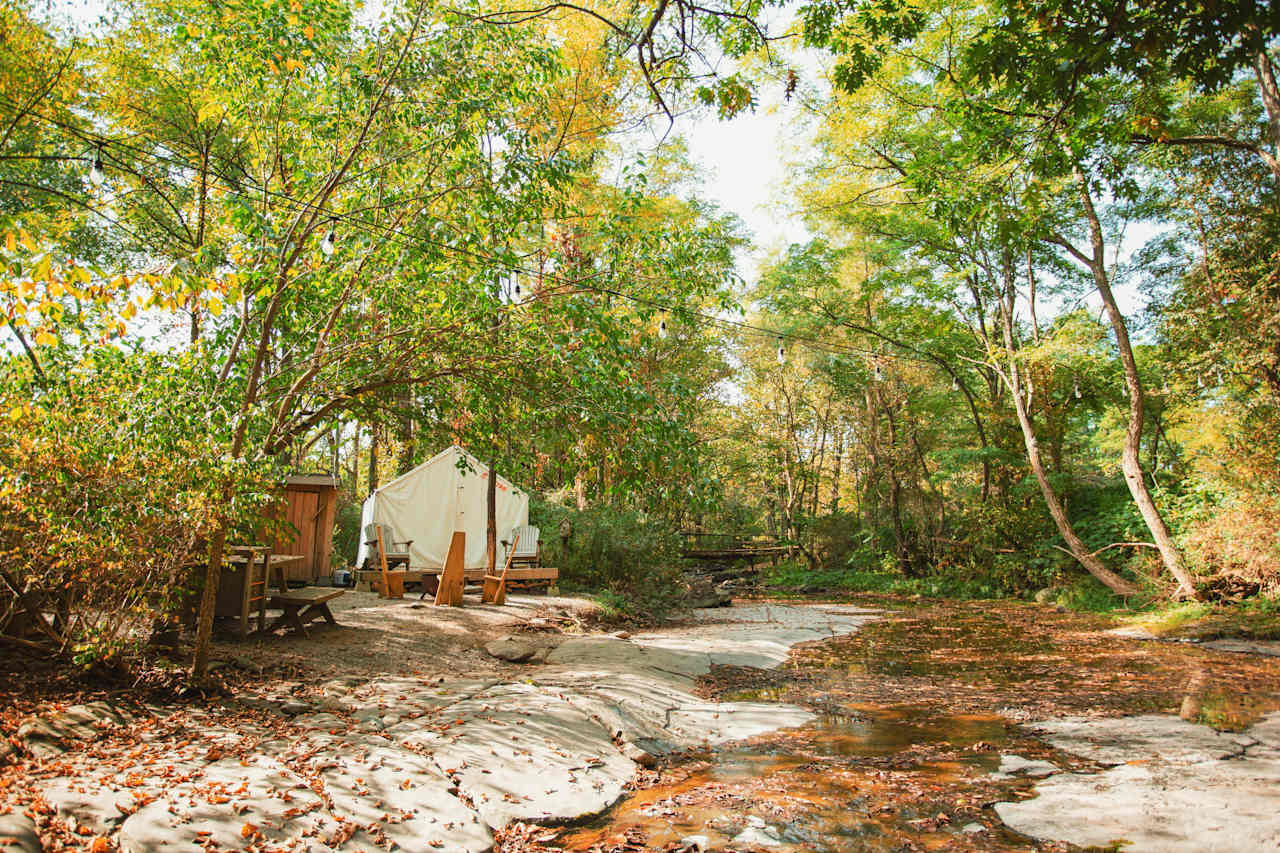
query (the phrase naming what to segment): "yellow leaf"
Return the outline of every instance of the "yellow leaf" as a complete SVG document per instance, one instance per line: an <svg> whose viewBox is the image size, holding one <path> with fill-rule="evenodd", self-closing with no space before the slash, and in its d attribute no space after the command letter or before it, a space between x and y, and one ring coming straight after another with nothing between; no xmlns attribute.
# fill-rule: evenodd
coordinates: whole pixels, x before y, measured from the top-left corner
<svg viewBox="0 0 1280 853"><path fill-rule="evenodd" d="M52 258L46 253L38 263L32 276L33 280L49 279L52 269Z"/></svg>
<svg viewBox="0 0 1280 853"><path fill-rule="evenodd" d="M54 280L49 283L48 290L51 297L56 299L62 296L64 292L64 287L60 281Z"/></svg>
<svg viewBox="0 0 1280 853"><path fill-rule="evenodd" d="M38 246L33 237L23 228L20 232L20 240L25 248L29 251L33 252L37 251Z"/></svg>
<svg viewBox="0 0 1280 853"><path fill-rule="evenodd" d="M116 332L119 336L123 336L126 332L126 327L124 322L118 321L116 325Z"/></svg>
<svg viewBox="0 0 1280 853"><path fill-rule="evenodd" d="M57 343L57 338L45 329L41 329L36 333L35 340L38 345L45 346L51 346Z"/></svg>
<svg viewBox="0 0 1280 853"><path fill-rule="evenodd" d="M6 233L5 242L6 240L6 248L9 253L12 253L16 251L17 243L16 235L11 231Z"/></svg>
<svg viewBox="0 0 1280 853"><path fill-rule="evenodd" d="M308 24L303 31L304 35L309 39L314 39L315 35L315 31L312 25Z"/></svg>
<svg viewBox="0 0 1280 853"><path fill-rule="evenodd" d="M129 302L125 306L121 313L121 317L125 320L131 319L137 314L137 308L133 302Z"/></svg>
<svg viewBox="0 0 1280 853"><path fill-rule="evenodd" d="M287 17L287 22L291 27L295 27L299 24L299 20L297 16L292 14Z"/></svg>
<svg viewBox="0 0 1280 853"><path fill-rule="evenodd" d="M285 66L286 70L291 72L296 70L300 70L304 67L301 62L293 58L285 59Z"/></svg>
<svg viewBox="0 0 1280 853"><path fill-rule="evenodd" d="M290 7L293 12L300 12L302 8L302 4L297 0L291 0Z"/></svg>
<svg viewBox="0 0 1280 853"><path fill-rule="evenodd" d="M18 421L23 415L23 411L21 406L14 406L8 413L11 420Z"/></svg>
<svg viewBox="0 0 1280 853"><path fill-rule="evenodd" d="M202 123L208 118L217 114L221 110L221 106L217 101L212 101L201 106L197 111L197 122Z"/></svg>
<svg viewBox="0 0 1280 853"><path fill-rule="evenodd" d="M208 309L211 314L216 317L222 313L223 307L221 300L215 298L208 301Z"/></svg>
<svg viewBox="0 0 1280 853"><path fill-rule="evenodd" d="M199 37L200 32L198 28L193 24L189 23L186 28L187 32L190 37L195 38Z"/></svg>

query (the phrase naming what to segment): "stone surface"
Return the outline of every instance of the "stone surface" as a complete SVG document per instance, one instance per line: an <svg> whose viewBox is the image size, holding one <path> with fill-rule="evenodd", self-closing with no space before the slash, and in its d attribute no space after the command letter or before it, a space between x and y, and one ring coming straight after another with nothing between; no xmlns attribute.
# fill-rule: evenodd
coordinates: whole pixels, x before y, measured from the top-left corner
<svg viewBox="0 0 1280 853"><path fill-rule="evenodd" d="M155 709L158 717L131 730L147 748L129 753L125 738L105 773L101 755L80 751L66 732L92 739L111 717L104 708L38 722L27 732L32 742L72 748L61 758L71 770L66 777L48 782L41 791L67 823L114 837L124 853L144 853L190 846L319 850L391 849L480 853L493 847L492 830L512 820L566 822L601 811L619 799L639 766L664 753L740 739L811 719L800 707L759 703L710 703L693 695L696 678L722 662L775 667L794 644L852 631L876 614L854 608L754 605L714 614L726 623L694 616L692 626L630 638L623 635L568 638L519 684L490 679L450 679L404 676L334 678L310 696L282 686L268 696L241 695L234 705L262 716L228 718L220 708ZM776 830L760 823L742 846L776 844ZM508 644L533 645L510 636Z"/></svg>
<svg viewBox="0 0 1280 853"><path fill-rule="evenodd" d="M754 815L747 818L748 826L734 837L731 843L748 847L776 847L782 844L781 833L774 827L769 825L762 819Z"/></svg>
<svg viewBox="0 0 1280 853"><path fill-rule="evenodd" d="M0 815L0 853L41 853L42 846L33 820L25 815L18 813Z"/></svg>
<svg viewBox="0 0 1280 853"><path fill-rule="evenodd" d="M1272 641L1260 641L1240 639L1228 639L1211 640L1201 643L1202 647L1223 651L1238 653L1246 653L1280 657L1280 642Z"/></svg>
<svg viewBox="0 0 1280 853"><path fill-rule="evenodd" d="M1039 839L1071 842L1077 845L1107 847L1123 844L1125 850L1164 853L1246 853L1250 851L1274 851L1280 844L1280 752L1269 744L1280 727L1280 715L1274 715L1242 734L1221 734L1174 717L1149 716L1104 720L1069 719L1037 724L1054 746L1111 766L1100 773L1060 773L1036 784L1037 798L994 806L998 815L1010 828Z"/></svg>
<svg viewBox="0 0 1280 853"><path fill-rule="evenodd" d="M1038 760L1030 760L1015 754L1001 756L1000 765L995 773L990 774L990 778L1005 779L1019 775L1023 775L1037 778L1047 776L1059 772L1060 768L1050 762Z"/></svg>
<svg viewBox="0 0 1280 853"><path fill-rule="evenodd" d="M1239 756L1243 751L1238 735L1218 732L1206 726L1195 724L1170 715L1145 715L1102 720L1080 717L1070 717L1037 723L1032 725L1050 745L1103 764L1115 765L1158 759L1168 762L1190 763Z"/></svg>
<svg viewBox="0 0 1280 853"><path fill-rule="evenodd" d="M529 660L538 650L535 645L509 636L505 636L491 642L485 646L486 653L493 657L510 662L517 663Z"/></svg>

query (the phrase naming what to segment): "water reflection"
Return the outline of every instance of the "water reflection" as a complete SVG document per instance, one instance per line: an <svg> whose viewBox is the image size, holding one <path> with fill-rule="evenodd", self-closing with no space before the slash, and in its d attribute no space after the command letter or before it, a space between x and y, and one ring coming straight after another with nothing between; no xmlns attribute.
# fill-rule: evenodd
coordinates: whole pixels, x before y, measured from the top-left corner
<svg viewBox="0 0 1280 853"><path fill-rule="evenodd" d="M797 650L783 675L759 678L769 685L723 693L724 701L778 701L804 705L818 713L812 724L713 752L692 755L667 772L658 786L635 792L594 824L565 831L554 843L572 851L660 850L690 835L707 835L714 849L754 850L763 837L771 850L786 851L1061 850L1061 845L1043 844L1005 829L989 807L992 802L1033 796L1033 779L993 774L1003 754L1050 761L1065 769L1094 770L1085 760L1057 752L1020 729L1015 723L1068 714L1170 713L1220 729L1239 730L1280 707L1280 668L1273 662L1211 654L1192 645L1125 641L1100 633L1101 621L1009 605L941 606L877 622L856 635ZM614 841L624 829L643 839L643 848Z"/></svg>

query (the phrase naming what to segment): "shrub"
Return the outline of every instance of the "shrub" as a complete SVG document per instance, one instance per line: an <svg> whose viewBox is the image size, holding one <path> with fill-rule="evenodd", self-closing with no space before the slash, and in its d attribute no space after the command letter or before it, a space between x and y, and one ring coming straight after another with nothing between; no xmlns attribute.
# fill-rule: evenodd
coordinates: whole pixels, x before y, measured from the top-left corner
<svg viewBox="0 0 1280 853"><path fill-rule="evenodd" d="M625 507L604 505L578 511L544 501L536 501L531 508L531 521L542 529L544 562L560 568L560 583L568 590L607 593L604 602L628 618L657 617L671 608L683 592L680 576L680 540L670 524ZM566 520L570 531L566 541L560 536L561 526Z"/></svg>
<svg viewBox="0 0 1280 853"><path fill-rule="evenodd" d="M117 352L100 352L87 364L50 377L42 388L19 373L8 376L0 400L0 528L0 629L21 644L41 643L85 666L117 666L157 621L170 622L189 605L203 572L190 570L205 561L205 542L220 520L242 531L257 530L258 521L278 497L267 468L226 461L210 432L208 412L175 389L193 384L189 369L156 356L130 356ZM28 619L19 600L33 601L54 617L48 623Z"/></svg>

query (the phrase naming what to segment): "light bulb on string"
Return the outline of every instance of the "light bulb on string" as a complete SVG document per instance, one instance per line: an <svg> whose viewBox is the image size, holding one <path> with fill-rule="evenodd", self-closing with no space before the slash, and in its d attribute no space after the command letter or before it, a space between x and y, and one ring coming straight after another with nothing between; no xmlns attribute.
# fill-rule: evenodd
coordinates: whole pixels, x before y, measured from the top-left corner
<svg viewBox="0 0 1280 853"><path fill-rule="evenodd" d="M668 330L665 316L660 319L658 326L658 337L661 339L666 339L668 335Z"/></svg>
<svg viewBox="0 0 1280 853"><path fill-rule="evenodd" d="M512 289L513 301L518 304L522 303L523 299L523 293L519 278L517 277L513 277L513 284Z"/></svg>
<svg viewBox="0 0 1280 853"><path fill-rule="evenodd" d="M1197 374L1197 387L1201 389L1205 388L1203 374Z"/></svg>
<svg viewBox="0 0 1280 853"><path fill-rule="evenodd" d="M873 377L876 382L881 382L884 380L884 376L883 371L880 365L876 364L873 369Z"/></svg>
<svg viewBox="0 0 1280 853"><path fill-rule="evenodd" d="M327 257L331 257L334 253L336 249L336 239L335 222L332 218L329 224L329 228L321 243L320 247L323 254Z"/></svg>
<svg viewBox="0 0 1280 853"><path fill-rule="evenodd" d="M784 364L786 359L783 339L780 335L777 340L777 360L780 365Z"/></svg>
<svg viewBox="0 0 1280 853"><path fill-rule="evenodd" d="M102 156L102 146L100 142L95 151L94 155L88 175L90 183L95 187L99 187L105 182L105 165Z"/></svg>
<svg viewBox="0 0 1280 853"><path fill-rule="evenodd" d="M1078 381L1078 377L1073 377L1073 394L1076 399L1082 399L1082 393Z"/></svg>
<svg viewBox="0 0 1280 853"><path fill-rule="evenodd" d="M960 388L958 378L954 377L952 378L951 389L953 391L958 391Z"/></svg>

